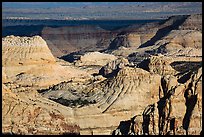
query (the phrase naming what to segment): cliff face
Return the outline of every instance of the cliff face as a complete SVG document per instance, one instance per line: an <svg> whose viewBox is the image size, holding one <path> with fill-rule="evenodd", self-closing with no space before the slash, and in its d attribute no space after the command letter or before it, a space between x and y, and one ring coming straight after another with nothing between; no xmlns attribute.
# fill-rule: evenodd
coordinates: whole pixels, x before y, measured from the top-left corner
<svg viewBox="0 0 204 137"><path fill-rule="evenodd" d="M46 42L50 49L52 53L55 57L60 57L67 54L74 52L80 51L97 51L101 50L106 49L114 37L118 33L116 32L103 29L99 26L95 25L91 25L71 26L65 26L66 24L64 26L58 27L60 26L56 27L54 25L50 25L50 27L46 27L45 25L19 26L13 26L3 27L3 32L2 36L7 36L11 35L20 36L31 36L40 35Z"/></svg>
<svg viewBox="0 0 204 137"><path fill-rule="evenodd" d="M158 23L149 23L141 26L135 25L130 26L122 30L121 31L123 32L119 34L113 41L110 45L108 49L109 50L114 54L121 55L121 54L126 56L131 53L131 49L135 51L141 52L142 50L150 52L152 54L159 53L173 55L180 55L187 56L188 53L191 56L201 56L201 50L202 44L201 40L202 36L202 15L185 15L183 16L175 16L171 17L168 19ZM125 51L120 50L119 46L120 47L124 47L129 48L126 50L128 54L124 54Z"/></svg>
<svg viewBox="0 0 204 137"><path fill-rule="evenodd" d="M31 38L29 37L22 37L8 36L4 38L2 38L2 46L3 44L2 51L2 65L5 66L19 66L26 65L45 64L54 63L56 62L54 57L51 53L46 43L41 37L37 36Z"/></svg>
<svg viewBox="0 0 204 137"><path fill-rule="evenodd" d="M19 77L26 78L22 76L28 74L40 75L47 69L47 74L51 71L53 67L47 67L50 66L54 66L56 65L56 61L54 57L51 53L46 43L42 38L38 36L32 37L22 37L8 36L4 38L2 38L2 67L4 68L6 76L12 79L17 77L21 78ZM39 71L42 70L44 71Z"/></svg>
<svg viewBox="0 0 204 137"><path fill-rule="evenodd" d="M181 30L195 30L203 32L202 31L202 16L201 18L202 14L195 14L197 15L193 15L189 16L179 28Z"/></svg>
<svg viewBox="0 0 204 137"><path fill-rule="evenodd" d="M108 48L110 50L118 49L119 47L124 46L122 47L133 48L138 48L143 44L147 42L152 38L154 37L159 27L158 21L153 23L149 23L140 25L132 25L122 29L118 30L120 32L117 36L111 43Z"/></svg>
<svg viewBox="0 0 204 137"><path fill-rule="evenodd" d="M42 31L42 36L45 40L49 46L53 55L59 57L63 55L82 50L83 51L97 51L102 50L107 48L115 34L114 33L96 26L68 26L66 27L61 27L55 28L45 27Z"/></svg>

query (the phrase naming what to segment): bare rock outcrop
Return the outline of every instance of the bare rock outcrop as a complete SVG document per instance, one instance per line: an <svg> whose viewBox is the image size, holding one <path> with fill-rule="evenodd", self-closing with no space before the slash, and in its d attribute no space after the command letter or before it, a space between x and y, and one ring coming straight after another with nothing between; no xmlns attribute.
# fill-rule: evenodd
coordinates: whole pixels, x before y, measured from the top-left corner
<svg viewBox="0 0 204 137"><path fill-rule="evenodd" d="M46 43L40 36L28 37L22 37L8 36L4 38L2 38L2 46L3 44L2 51L2 61L3 66L14 66L31 65L40 64L51 63L55 63L55 59L51 53Z"/></svg>
<svg viewBox="0 0 204 137"><path fill-rule="evenodd" d="M63 67L57 64L56 60L50 51L45 41L39 36L29 37L8 36L4 38L2 38L2 67L4 71L4 78L6 75L7 81L7 82L20 84L21 86L28 87L36 87L41 88L41 86L49 86L53 84L57 84L59 82L69 80L72 78L77 77L89 77L87 73L73 67ZM75 73L73 73L73 70L75 70Z"/></svg>
<svg viewBox="0 0 204 137"><path fill-rule="evenodd" d="M202 33L198 31L192 30L175 30L173 31L172 31L165 37L161 40L156 43L155 45L160 47L157 50L157 52L159 52L163 54L167 54L177 56L202 56L201 47L202 49Z"/></svg>
<svg viewBox="0 0 204 137"><path fill-rule="evenodd" d="M170 29L168 26L163 30L167 30L168 33L156 40L155 41L155 42L151 44L155 46L155 47L159 47L155 50L154 48L153 52L165 54L167 54L170 56L202 56L201 48L202 48L202 22L202 15L199 14L195 15L183 16L183 20L182 18L179 24L178 22L176 26L177 18L179 18L177 16L169 18L169 20L165 23L163 25L167 24L172 21L175 22ZM169 32L168 30L167 28L169 28Z"/></svg>
<svg viewBox="0 0 204 137"><path fill-rule="evenodd" d="M203 32L202 31L202 14L194 14L196 15L192 15L188 16L184 23L178 28L181 30L195 30Z"/></svg>
<svg viewBox="0 0 204 137"><path fill-rule="evenodd" d="M123 58L119 58L115 60L114 60L111 62L110 62L104 66L99 70L99 74L100 74L105 77L109 77L116 76L116 75L120 70L121 69L128 65L129 65L129 63L127 59Z"/></svg>
<svg viewBox="0 0 204 137"><path fill-rule="evenodd" d="M134 49L146 47L153 45L154 45L155 42L159 40L167 34L173 29L177 29L178 26L182 24L187 16L174 16L176 17L171 17L166 20L159 22L150 23L139 25L141 26L135 25L133 25L126 28L118 35L110 45L108 49L118 49L118 47L122 46L130 48L134 48Z"/></svg>
<svg viewBox="0 0 204 137"><path fill-rule="evenodd" d="M110 52L116 55L121 55L125 57L129 54L134 53L130 51L142 52L146 51L151 54L155 54L159 53L163 54L167 54L170 56L202 56L201 48L202 46L202 26L201 28L202 21L202 17L199 13L198 15L187 15L173 16L164 21L144 24L139 26L137 25L133 25L123 29L121 31L117 36L112 42L106 52ZM120 47L124 47L127 49L120 50Z"/></svg>
<svg viewBox="0 0 204 137"><path fill-rule="evenodd" d="M72 118L73 116L73 112L72 110L61 105L51 101L45 98L43 98L39 95L35 93L37 91L31 91L27 94L23 93L24 94L17 93L19 94L12 93L11 89L10 91L3 83L2 88L2 130L3 134L20 135L38 135L53 134L57 135L62 134L60 135L67 134L79 134L80 128L74 121Z"/></svg>
<svg viewBox="0 0 204 137"><path fill-rule="evenodd" d="M158 30L159 24L158 26L158 22L154 22L156 23L150 23L139 25L133 25L126 28L119 30L121 31L110 44L108 48L108 50L117 50L121 47L129 48L133 48L137 49L138 48L143 44L147 42L152 38L153 38Z"/></svg>
<svg viewBox="0 0 204 137"><path fill-rule="evenodd" d="M74 108L76 121L81 126L81 134L111 134L113 130L121 127L120 124L122 121L122 124L135 116L140 119L138 123L138 134L175 134L187 134L199 134L201 129L201 125L196 127L195 121L200 122L202 117L200 116L201 110L201 83L202 79L200 78L202 74L200 69L189 75L193 78L187 78L183 84L178 82L179 77L173 75L172 71L178 73L177 69L168 64L176 60L170 59L167 64L171 69L167 69L160 72L156 71L151 73L145 70L138 68L125 67L121 69L115 77L106 79L98 83L93 82L92 84L88 83L64 83L43 92L43 96L44 96L64 105L70 106ZM196 89L197 100L199 100L191 110L185 102L186 101L184 93L187 92L189 85L192 81L195 85L191 87ZM183 129L183 120L190 123L188 128ZM165 57L162 58L158 56L161 65L166 65L161 63ZM125 124L128 131L132 129ZM163 110L166 118L163 117ZM87 123L90 119L93 122ZM130 131L129 134L136 134ZM96 124L100 122L100 126ZM189 113L191 117L189 120ZM174 127L175 131L171 128Z"/></svg>
<svg viewBox="0 0 204 137"><path fill-rule="evenodd" d="M166 56L161 54L159 54L156 56L154 55L149 58L144 60L138 64L138 67L142 68L150 72L151 73L155 73L161 75L175 75L184 74L188 72L189 71L196 71L200 66L201 68L201 57L187 57L183 56L179 57Z"/></svg>
<svg viewBox="0 0 204 137"><path fill-rule="evenodd" d="M109 54L108 54L97 52L90 52L88 53L84 54L86 55L81 56L79 60L76 61L75 65L80 66L85 66L90 65L103 66L107 64L107 63L112 61L118 58L113 55Z"/></svg>
<svg viewBox="0 0 204 137"><path fill-rule="evenodd" d="M75 112L76 123L80 125L81 130L80 134L110 134L121 119L127 119L131 116L138 113L142 113L143 109L148 103L156 101L158 94L154 94L154 91L158 91L160 82L160 77L158 74L152 75L148 72L144 70L137 68L123 67L114 79L107 79L98 83L94 83L91 85L68 83L61 84L48 90L43 92L43 96L52 99L57 102L67 105L73 104ZM151 98L150 100L146 100L145 97ZM90 119L93 122L87 123ZM140 94L145 98L141 98ZM134 103L139 102L141 103Z"/></svg>
<svg viewBox="0 0 204 137"><path fill-rule="evenodd" d="M176 70L171 67L170 64L172 61L173 63L173 58L169 57L165 57L165 56L160 55L158 56L154 56L150 57L149 62L149 67L148 65L150 73L154 73L162 75L174 75L176 72Z"/></svg>
<svg viewBox="0 0 204 137"><path fill-rule="evenodd" d="M162 135L181 135L185 134L187 135L200 134L202 126L202 118L201 113L202 115L201 109L202 110L201 104L202 100L200 96L202 96L202 86L200 82L202 81L202 76L201 72L202 68L195 72L197 73L192 74L190 79L184 84L178 83L176 77L169 75L167 75L161 78L161 86L159 90L159 100L153 104L149 104L144 110L143 112L136 115L134 117L132 116L130 120L126 119L127 120L120 121L120 123L113 133L115 135L153 135L157 134Z"/></svg>

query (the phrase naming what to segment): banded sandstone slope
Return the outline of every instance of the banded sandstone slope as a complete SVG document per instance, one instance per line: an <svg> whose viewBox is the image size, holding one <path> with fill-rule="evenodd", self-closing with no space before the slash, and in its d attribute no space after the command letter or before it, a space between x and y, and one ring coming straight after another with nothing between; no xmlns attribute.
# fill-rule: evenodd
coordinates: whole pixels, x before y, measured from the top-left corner
<svg viewBox="0 0 204 137"><path fill-rule="evenodd" d="M153 23L148 23L141 26L135 25L130 26L121 30L122 31L112 42L109 47L107 52L112 54L117 55L127 56L133 53L137 53L141 54L144 53L153 54L158 53L171 55L178 56L201 56L202 54L201 50L202 46L202 14L196 15L189 15L173 16L168 19L161 22ZM120 48L124 46L126 48Z"/></svg>

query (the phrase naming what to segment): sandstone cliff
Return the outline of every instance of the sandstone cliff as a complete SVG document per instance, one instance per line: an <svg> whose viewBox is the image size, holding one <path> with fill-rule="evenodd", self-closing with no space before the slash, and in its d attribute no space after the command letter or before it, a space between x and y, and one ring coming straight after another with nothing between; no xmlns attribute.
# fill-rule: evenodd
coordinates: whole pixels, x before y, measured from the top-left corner
<svg viewBox="0 0 204 137"><path fill-rule="evenodd" d="M98 26L94 26L85 25L81 26L71 26L54 28L48 27L43 28L41 36L43 37L43 38L47 43L51 49L52 54L56 57L59 57L63 55L82 50L83 51L97 51L102 50L107 48L111 40L116 34L116 33L106 30L103 29Z"/></svg>
<svg viewBox="0 0 204 137"><path fill-rule="evenodd" d="M8 36L4 38L2 38L2 43L3 47L2 52L2 65L5 66L12 66L31 65L48 63L55 63L55 60L48 47L46 43L42 38L38 36L32 37L24 37L24 38L12 36Z"/></svg>
<svg viewBox="0 0 204 137"><path fill-rule="evenodd" d="M137 26L139 25L133 25L123 29L119 31L122 31L117 36L112 42L109 47L107 51L115 55L119 55L126 56L133 53L132 51L139 52L137 53L143 52L147 52L151 54L159 53L164 54L168 54L171 56L201 56L202 38L202 15L198 14L199 15L189 15L173 16L168 19L161 22L149 23L143 25ZM125 47L128 49L120 49L120 47Z"/></svg>

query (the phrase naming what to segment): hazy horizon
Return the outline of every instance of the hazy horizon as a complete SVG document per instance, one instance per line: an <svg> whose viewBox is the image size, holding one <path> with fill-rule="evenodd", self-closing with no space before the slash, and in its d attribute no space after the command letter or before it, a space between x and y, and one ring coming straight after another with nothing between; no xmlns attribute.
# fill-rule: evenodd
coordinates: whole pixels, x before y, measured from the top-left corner
<svg viewBox="0 0 204 137"><path fill-rule="evenodd" d="M60 19L73 20L94 19L156 19L167 18L170 16L175 15L198 14L202 14L202 2L2 2L2 18L18 18L41 19Z"/></svg>

